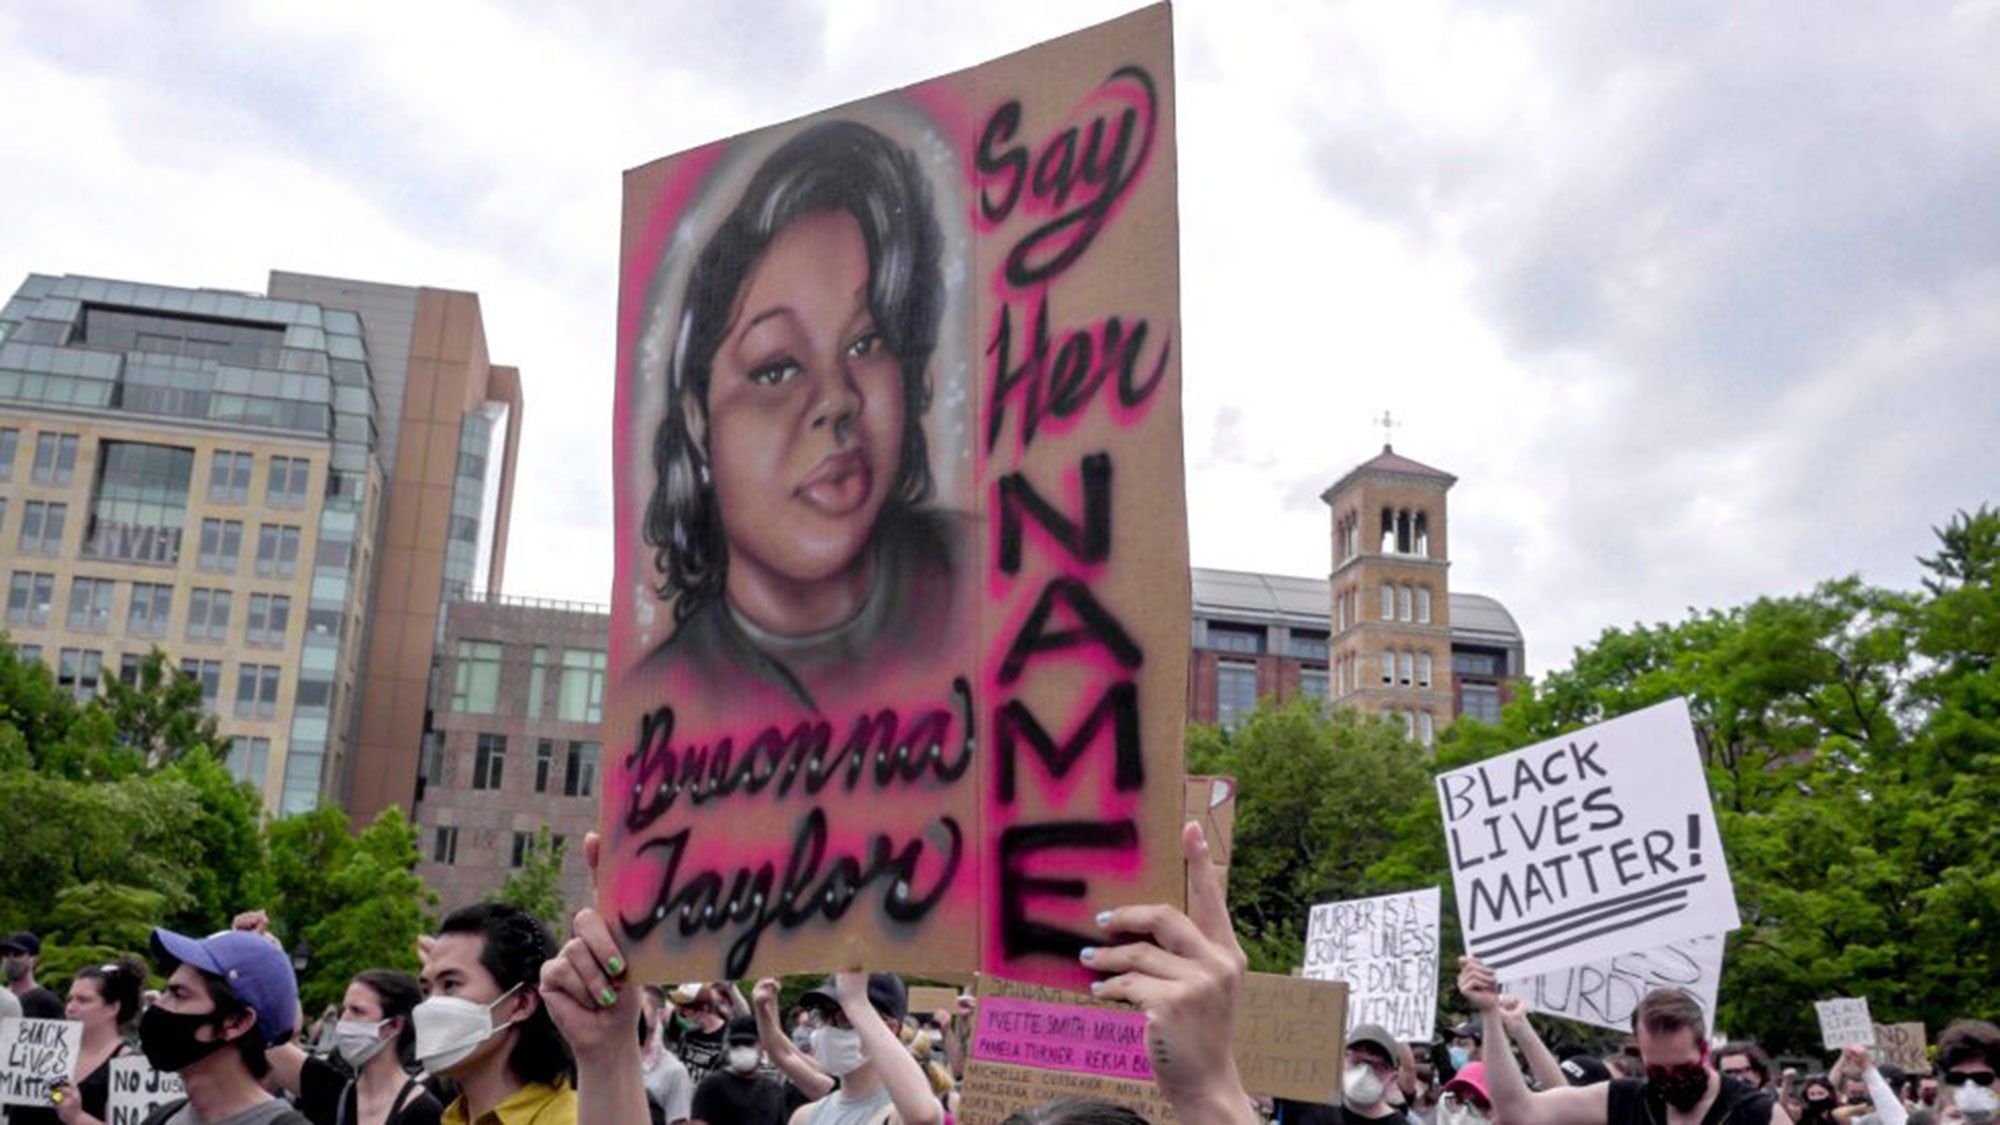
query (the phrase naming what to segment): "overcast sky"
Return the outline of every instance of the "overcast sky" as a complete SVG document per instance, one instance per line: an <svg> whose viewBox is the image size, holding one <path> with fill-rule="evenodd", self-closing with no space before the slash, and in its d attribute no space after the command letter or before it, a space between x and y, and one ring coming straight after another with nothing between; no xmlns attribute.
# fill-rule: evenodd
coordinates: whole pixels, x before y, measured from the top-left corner
<svg viewBox="0 0 2000 1125"><path fill-rule="evenodd" d="M1255 3L1188 0L1176 14L1188 515L1196 565L1324 576L1331 537L1319 492L1382 445L1371 418L1393 411L1397 451L1452 472L1452 587L1498 596L1522 623L1534 671L1559 666L1604 628L1803 589L1839 573L1910 587L1934 526L2000 488L2000 3ZM621 171L659 156L957 69L1123 13L1131 3L963 4L934 0L745 0L602 4L16 2L0 5L0 286L37 271L261 291L271 267L478 291L494 360L522 368L526 403L508 592L607 601L611 558L609 450Z"/></svg>

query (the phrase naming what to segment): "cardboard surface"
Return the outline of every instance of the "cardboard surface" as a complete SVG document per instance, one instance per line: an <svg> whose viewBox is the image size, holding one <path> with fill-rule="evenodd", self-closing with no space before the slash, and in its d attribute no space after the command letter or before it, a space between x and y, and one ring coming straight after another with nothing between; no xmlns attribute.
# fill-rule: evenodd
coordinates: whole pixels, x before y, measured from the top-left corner
<svg viewBox="0 0 2000 1125"><path fill-rule="evenodd" d="M1870 1018L1867 998L1840 998L1833 1000L1814 1002L1821 1030L1823 1045L1829 1050L1837 1050L1851 1045L1874 1046L1875 1026Z"/></svg>
<svg viewBox="0 0 2000 1125"><path fill-rule="evenodd" d="M129 1055L113 1059L111 1063L111 1086L107 1107L109 1115L104 1125L138 1125L157 1107L185 1097L185 1088L180 1075L172 1072L161 1073L153 1070L143 1056Z"/></svg>
<svg viewBox="0 0 2000 1125"><path fill-rule="evenodd" d="M1348 983L1347 1030L1362 1022L1380 1024L1401 1042L1428 1042L1436 1025L1440 938L1440 891L1436 886L1415 891L1316 905L1310 911L1305 949L1304 976L1316 980L1338 980Z"/></svg>
<svg viewBox="0 0 2000 1125"><path fill-rule="evenodd" d="M933 986L915 986L908 989L907 1007L909 1014L919 1017L929 1017L933 1012L941 1010L952 1011L960 994L956 989Z"/></svg>
<svg viewBox="0 0 2000 1125"><path fill-rule="evenodd" d="M1216 869L1223 888L1227 890L1229 869L1233 858L1233 840L1237 787L1234 778L1215 776L1190 775L1186 779L1183 818L1201 823L1210 848L1211 863Z"/></svg>
<svg viewBox="0 0 2000 1125"><path fill-rule="evenodd" d="M1174 105L1170 14L1163 4L965 71L650 163L626 173L613 456L616 534L599 905L641 973L680 980L864 967L925 975L976 970L1082 988L1089 978L1075 958L1104 907L1185 898L1180 840L1187 637L1188 571L1181 427Z"/></svg>
<svg viewBox="0 0 2000 1125"><path fill-rule="evenodd" d="M1902 1069L1908 1074L1931 1074L1932 1068L1928 1054L1927 1026L1921 1021L1874 1025L1874 1042L1877 1065L1893 1065Z"/></svg>
<svg viewBox="0 0 2000 1125"><path fill-rule="evenodd" d="M1523 997L1531 1010L1625 1033L1632 1032L1632 1012L1646 993L1661 987L1680 988L1694 995L1703 1007L1710 1033L1714 1030L1725 943L1720 935L1710 935L1556 970L1535 977L1501 979L1502 991Z"/></svg>
<svg viewBox="0 0 2000 1125"><path fill-rule="evenodd" d="M1503 977L1525 977L1690 938L1734 931L1740 922L1686 702L1676 699L1439 776L1436 780L1466 948Z"/></svg>
<svg viewBox="0 0 2000 1125"><path fill-rule="evenodd" d="M0 1104L47 1107L49 1090L63 1080L73 1079L81 1042L82 1027L80 1022L9 1017L0 1020Z"/></svg>
<svg viewBox="0 0 2000 1125"><path fill-rule="evenodd" d="M1271 974L1249 973L1239 998L1235 1050L1238 1069L1248 1093L1330 1105L1340 1104L1345 1039L1351 1000L1346 982L1313 980Z"/></svg>

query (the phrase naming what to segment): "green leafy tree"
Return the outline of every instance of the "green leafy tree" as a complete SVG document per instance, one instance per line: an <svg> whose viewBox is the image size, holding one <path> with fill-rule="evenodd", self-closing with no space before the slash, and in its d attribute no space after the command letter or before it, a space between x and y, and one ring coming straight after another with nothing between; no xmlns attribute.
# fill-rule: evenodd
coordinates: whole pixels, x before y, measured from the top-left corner
<svg viewBox="0 0 2000 1125"><path fill-rule="evenodd" d="M313 924L333 913L340 901L332 886L333 873L343 868L356 845L345 814L338 807L327 806L272 822L265 831L270 897L268 910L274 931L289 947L296 944Z"/></svg>
<svg viewBox="0 0 2000 1125"><path fill-rule="evenodd" d="M155 891L104 882L91 882L62 889L46 919L38 980L61 995L80 967L105 964L123 955L151 964L150 933L166 914L166 897Z"/></svg>
<svg viewBox="0 0 2000 1125"><path fill-rule="evenodd" d="M166 653L156 646L141 661L134 685L115 678L106 683L100 704L112 720L117 743L131 751L140 767L157 768L196 752L217 758L227 751L227 740L218 733L216 717L203 706L203 693L199 681L172 668Z"/></svg>
<svg viewBox="0 0 2000 1125"><path fill-rule="evenodd" d="M207 747L198 747L174 755L158 776L186 785L197 799L193 835L199 857L189 875L189 902L172 916L169 925L182 932L207 933L227 926L236 913L265 902L269 898L265 848L261 826L261 797L248 785L238 781Z"/></svg>
<svg viewBox="0 0 2000 1125"><path fill-rule="evenodd" d="M179 781L135 777L113 782L81 782L29 771L0 772L0 808L8 811L7 863L0 863L0 915L24 925L48 917L63 889L95 881L135 887L160 894L171 910L190 902L188 890L192 866L199 861L199 848L193 834L200 806L194 790Z"/></svg>
<svg viewBox="0 0 2000 1125"><path fill-rule="evenodd" d="M511 874L494 897L498 901L522 908L542 919L555 934L566 932L568 909L561 884L564 846L552 840L546 821L538 830L522 866Z"/></svg>
<svg viewBox="0 0 2000 1125"><path fill-rule="evenodd" d="M1189 772L1234 776L1238 789L1230 885L1231 910L1254 968L1281 973L1301 963L1306 922L1312 905L1394 889L1371 877L1369 869L1399 844L1398 823L1432 800L1429 768L1421 749L1405 737L1401 725L1344 709L1326 715L1311 701L1297 700L1281 708L1261 705L1233 730L1197 724L1188 733Z"/></svg>
<svg viewBox="0 0 2000 1125"><path fill-rule="evenodd" d="M416 829L393 804L358 836L325 881L328 911L305 926L302 935L309 958L300 997L309 1012L338 1001L353 976L371 967L417 971L416 938L433 924L428 911L438 900L413 869L420 860Z"/></svg>

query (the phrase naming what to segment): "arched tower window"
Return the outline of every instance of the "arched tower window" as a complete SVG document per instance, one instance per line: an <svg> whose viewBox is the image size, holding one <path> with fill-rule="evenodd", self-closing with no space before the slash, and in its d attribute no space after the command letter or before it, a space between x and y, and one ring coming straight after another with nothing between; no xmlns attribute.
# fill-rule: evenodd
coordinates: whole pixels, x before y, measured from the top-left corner
<svg viewBox="0 0 2000 1125"><path fill-rule="evenodd" d="M1430 553L1428 537L1428 524L1427 513L1420 510L1414 516L1414 553L1427 557Z"/></svg>

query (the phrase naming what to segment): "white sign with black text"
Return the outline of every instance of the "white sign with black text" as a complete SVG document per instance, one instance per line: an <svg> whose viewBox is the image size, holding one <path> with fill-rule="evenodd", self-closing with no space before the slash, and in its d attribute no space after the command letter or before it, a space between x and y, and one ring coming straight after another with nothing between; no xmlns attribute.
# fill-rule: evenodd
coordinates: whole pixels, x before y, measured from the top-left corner
<svg viewBox="0 0 2000 1125"><path fill-rule="evenodd" d="M81 1023L74 1021L11 1017L0 1020L0 1104L50 1107L49 1094L54 1086L73 1078L80 1047Z"/></svg>
<svg viewBox="0 0 2000 1125"><path fill-rule="evenodd" d="M1632 1032L1632 1014L1642 996L1657 988L1677 988L1692 994L1703 1008L1709 1032L1714 1029L1725 943L1720 935L1709 935L1552 971L1534 977L1501 979L1502 991L1521 997L1533 1011L1623 1032Z"/></svg>
<svg viewBox="0 0 2000 1125"><path fill-rule="evenodd" d="M1363 1023L1381 1024L1399 1041L1422 1042L1431 1038L1436 1019L1439 952L1440 889L1432 888L1314 906L1309 914L1303 975L1309 979L1345 981L1348 985L1347 1028Z"/></svg>

